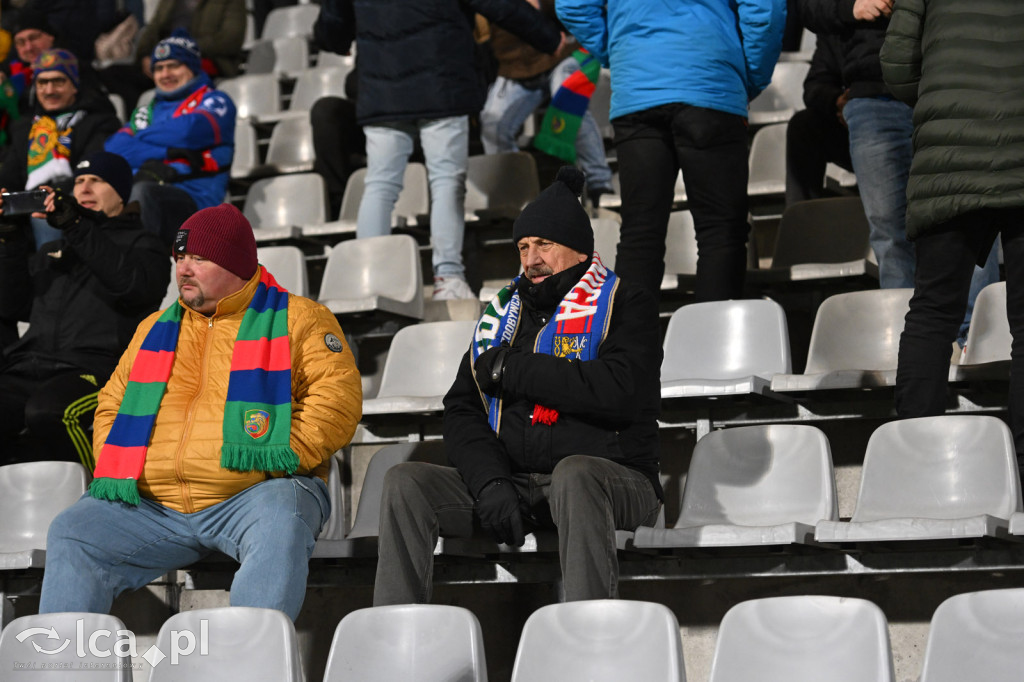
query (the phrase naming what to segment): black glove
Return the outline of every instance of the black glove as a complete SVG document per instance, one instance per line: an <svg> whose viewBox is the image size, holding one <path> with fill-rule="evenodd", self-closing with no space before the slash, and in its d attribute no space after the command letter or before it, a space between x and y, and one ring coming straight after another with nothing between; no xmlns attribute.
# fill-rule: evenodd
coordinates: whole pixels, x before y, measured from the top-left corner
<svg viewBox="0 0 1024 682"><path fill-rule="evenodd" d="M498 478L493 480L483 487L476 502L476 512L484 528L490 531L498 542L521 548L525 541L521 514L519 504L519 496L511 480Z"/></svg>
<svg viewBox="0 0 1024 682"><path fill-rule="evenodd" d="M173 183L180 175L177 170L166 164L161 159L150 159L143 162L134 177L134 181L153 181L161 183Z"/></svg>
<svg viewBox="0 0 1024 682"><path fill-rule="evenodd" d="M51 226L59 230L64 230L77 223L81 215L80 206L74 196L66 193L59 188L54 191L54 211L46 214L47 223Z"/></svg>
<svg viewBox="0 0 1024 682"><path fill-rule="evenodd" d="M474 370L480 390L489 395L497 396L501 389L501 384L511 355L517 353L519 349L503 345L492 347L479 356L474 364Z"/></svg>
<svg viewBox="0 0 1024 682"><path fill-rule="evenodd" d="M166 155L167 160L177 160L175 161L185 160L188 164L193 174L201 172L204 164L204 160L202 151L193 149L181 148L168 148Z"/></svg>

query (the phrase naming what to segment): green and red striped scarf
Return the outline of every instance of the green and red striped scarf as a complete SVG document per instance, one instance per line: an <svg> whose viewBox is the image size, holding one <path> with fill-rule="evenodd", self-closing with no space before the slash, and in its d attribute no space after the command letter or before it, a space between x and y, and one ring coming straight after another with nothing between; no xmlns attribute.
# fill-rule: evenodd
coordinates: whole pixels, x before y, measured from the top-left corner
<svg viewBox="0 0 1024 682"><path fill-rule="evenodd" d="M238 471L294 472L300 461L290 446L291 405L291 363L287 316L288 294L264 267L260 265L260 283L242 319L233 349L223 423L222 468ZM141 476L154 423L173 368L183 312L182 306L176 303L163 312L146 336L132 366L122 402L100 454L89 491L93 497L137 505L139 501L137 482Z"/></svg>
<svg viewBox="0 0 1024 682"><path fill-rule="evenodd" d="M543 152L572 163L577 160L576 139L582 120L586 113L600 75L600 65L599 60L584 50L578 49L572 55L580 65L580 69L566 78L553 96L545 114L540 130L534 140L534 146Z"/></svg>

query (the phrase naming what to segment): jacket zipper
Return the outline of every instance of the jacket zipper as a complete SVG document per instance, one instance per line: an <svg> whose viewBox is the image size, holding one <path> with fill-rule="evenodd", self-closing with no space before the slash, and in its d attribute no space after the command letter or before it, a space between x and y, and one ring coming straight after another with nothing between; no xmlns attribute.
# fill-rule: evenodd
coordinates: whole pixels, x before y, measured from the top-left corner
<svg viewBox="0 0 1024 682"><path fill-rule="evenodd" d="M209 354L211 330L213 329L213 318L209 318L207 331L203 343L203 354L200 375L200 380L196 392L189 403L175 460L175 474L178 479L184 513L191 513L195 510L185 479L183 470L184 450L192 424L195 405L205 386Z"/></svg>

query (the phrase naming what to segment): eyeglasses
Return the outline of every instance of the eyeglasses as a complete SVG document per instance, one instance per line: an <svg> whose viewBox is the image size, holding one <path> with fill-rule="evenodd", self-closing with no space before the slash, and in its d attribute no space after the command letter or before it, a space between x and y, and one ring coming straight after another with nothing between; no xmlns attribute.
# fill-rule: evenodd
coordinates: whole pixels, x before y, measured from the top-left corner
<svg viewBox="0 0 1024 682"><path fill-rule="evenodd" d="M59 89L67 86L71 82L69 78L62 76L47 78L38 78L35 80L36 88L40 90L49 86L53 86Z"/></svg>

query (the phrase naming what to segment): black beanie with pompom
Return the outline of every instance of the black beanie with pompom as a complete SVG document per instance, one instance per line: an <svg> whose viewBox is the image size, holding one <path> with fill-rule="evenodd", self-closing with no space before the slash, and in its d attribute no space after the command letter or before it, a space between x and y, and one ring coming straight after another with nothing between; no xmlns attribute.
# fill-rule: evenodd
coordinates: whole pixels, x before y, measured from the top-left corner
<svg viewBox="0 0 1024 682"><path fill-rule="evenodd" d="M523 237L538 237L558 243L590 256L594 249L594 237L590 219L579 200L586 176L574 166L564 166L557 173L556 180L525 207L513 224L513 240L516 245Z"/></svg>

